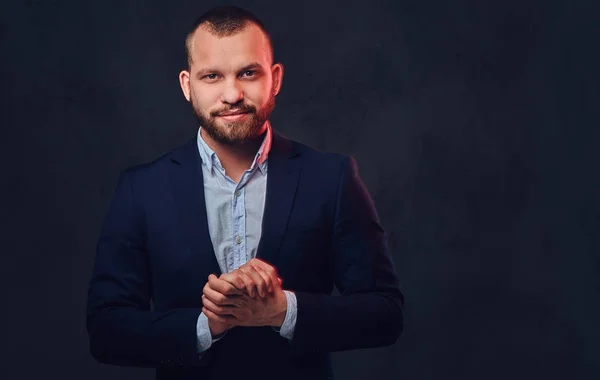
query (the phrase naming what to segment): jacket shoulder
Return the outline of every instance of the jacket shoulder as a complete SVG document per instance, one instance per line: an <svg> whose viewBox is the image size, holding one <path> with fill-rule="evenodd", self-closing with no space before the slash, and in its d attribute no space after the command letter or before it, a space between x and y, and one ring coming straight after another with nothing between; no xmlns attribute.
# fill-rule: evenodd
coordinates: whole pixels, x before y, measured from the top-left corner
<svg viewBox="0 0 600 380"><path fill-rule="evenodd" d="M121 178L125 177L132 181L137 182L141 181L147 183L146 181L156 182L164 180L170 166L180 161L182 157L189 155L193 144L195 145L195 140L193 140L172 149L149 161L129 166L121 170L120 175Z"/></svg>

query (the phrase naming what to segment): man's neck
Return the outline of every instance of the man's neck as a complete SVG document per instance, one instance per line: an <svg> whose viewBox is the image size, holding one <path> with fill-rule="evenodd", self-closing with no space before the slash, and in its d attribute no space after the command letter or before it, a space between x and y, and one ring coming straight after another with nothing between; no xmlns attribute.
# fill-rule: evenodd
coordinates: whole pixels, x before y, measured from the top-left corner
<svg viewBox="0 0 600 380"><path fill-rule="evenodd" d="M206 143L215 153L228 176L237 183L240 180L243 173L250 168L258 151L259 150L267 132L267 124L265 123L259 136L234 145L228 145L222 144L214 140L206 133L204 129L200 129L201 137Z"/></svg>

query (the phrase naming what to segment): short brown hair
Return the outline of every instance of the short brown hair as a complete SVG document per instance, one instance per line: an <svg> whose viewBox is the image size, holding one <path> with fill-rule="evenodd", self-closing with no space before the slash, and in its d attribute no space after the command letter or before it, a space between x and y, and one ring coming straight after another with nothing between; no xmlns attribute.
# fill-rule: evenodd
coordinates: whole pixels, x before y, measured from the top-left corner
<svg viewBox="0 0 600 380"><path fill-rule="evenodd" d="M192 60L191 55L192 39L197 29L201 26L206 25L210 33L220 37L231 36L243 30L249 22L254 24L260 28L267 38L271 52L272 59L274 55L273 44L270 35L265 26L254 14L247 10L236 6L220 6L211 9L200 16L194 23L192 27L186 36L185 49L188 67L191 66Z"/></svg>

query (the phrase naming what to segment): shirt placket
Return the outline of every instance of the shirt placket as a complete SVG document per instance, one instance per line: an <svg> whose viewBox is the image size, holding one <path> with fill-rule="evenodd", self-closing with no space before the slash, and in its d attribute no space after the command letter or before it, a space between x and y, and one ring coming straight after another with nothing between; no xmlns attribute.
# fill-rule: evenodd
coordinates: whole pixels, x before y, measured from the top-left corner
<svg viewBox="0 0 600 380"><path fill-rule="evenodd" d="M248 178L249 172L244 173L235 190L232 199L232 207L233 245L233 269L236 269L247 262L246 245L246 230L245 187Z"/></svg>

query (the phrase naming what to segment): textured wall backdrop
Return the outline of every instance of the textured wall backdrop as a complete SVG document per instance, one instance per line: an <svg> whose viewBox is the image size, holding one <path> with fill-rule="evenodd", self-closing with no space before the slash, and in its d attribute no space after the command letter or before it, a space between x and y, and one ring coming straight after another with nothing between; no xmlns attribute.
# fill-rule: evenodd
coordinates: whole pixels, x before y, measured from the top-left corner
<svg viewBox="0 0 600 380"><path fill-rule="evenodd" d="M283 88L272 120L274 129L320 149L349 153L357 159L363 179L373 195L389 239L407 301L405 333L393 347L334 354L337 379L592 379L600 377L599 236L600 206L598 169L599 105L598 1L473 0L447 1L419 0L323 1L237 1L263 19L273 34L277 59L285 65ZM3 1L0 7L2 166L2 290L0 379L38 379L58 376L91 379L151 379L153 371L112 367L96 363L89 354L85 323L85 299L99 227L120 170L154 158L190 139L198 128L178 85L177 74L184 64L183 39L195 17L218 2L206 1L70 1Z"/></svg>

